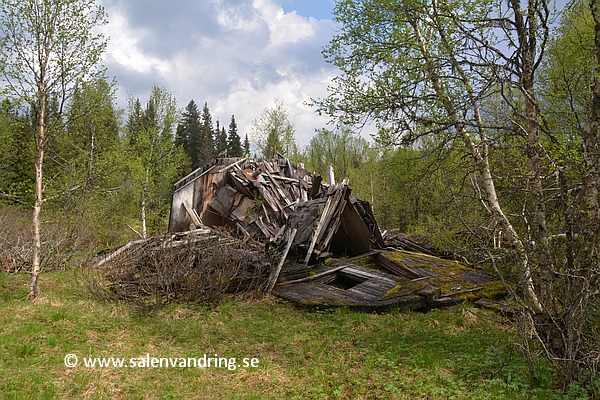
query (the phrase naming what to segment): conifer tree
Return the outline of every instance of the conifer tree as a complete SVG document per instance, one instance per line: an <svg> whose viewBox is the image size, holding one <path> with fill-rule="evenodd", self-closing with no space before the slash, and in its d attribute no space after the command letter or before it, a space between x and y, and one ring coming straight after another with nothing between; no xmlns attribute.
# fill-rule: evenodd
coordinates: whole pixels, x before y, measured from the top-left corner
<svg viewBox="0 0 600 400"><path fill-rule="evenodd" d="M151 217L158 217L162 208L167 206L170 199L172 183L177 179L178 167L182 162L181 154L175 149L173 132L176 121L176 101L166 90L155 86L152 90L146 107L139 116L135 113L139 100L133 101L130 107L129 125L140 130L134 131L125 131L131 144L133 135L135 144L129 148L129 160L132 179L139 192L137 197L140 205L141 223L141 231L140 236L147 237L148 227Z"/></svg>
<svg viewBox="0 0 600 400"><path fill-rule="evenodd" d="M215 149L213 142L213 124L211 115L207 104L205 101L201 116L200 139L197 151L198 157L198 163L200 167L209 163L213 157Z"/></svg>
<svg viewBox="0 0 600 400"><path fill-rule="evenodd" d="M175 146L182 146L189 158L193 170L197 168L202 164L199 162L201 138L201 127L199 111L197 106L193 99L191 100L186 107L182 115L182 119L177 127L175 141Z"/></svg>
<svg viewBox="0 0 600 400"><path fill-rule="evenodd" d="M243 147L244 154L248 156L249 156L250 152L250 143L247 132L245 135L245 137Z"/></svg>
<svg viewBox="0 0 600 400"><path fill-rule="evenodd" d="M128 118L125 129L127 136L129 146L135 146L137 142L139 134L142 129L142 115L143 113L141 104L139 98L134 99L130 99L130 110Z"/></svg>
<svg viewBox="0 0 600 400"><path fill-rule="evenodd" d="M241 141L240 137L237 131L237 126L234 115L232 115L231 120L229 125L229 129L227 142L228 154L231 157L242 157L243 153Z"/></svg>
<svg viewBox="0 0 600 400"><path fill-rule="evenodd" d="M30 158L32 158L34 146L33 140L28 130L23 128L27 123L26 116L19 113L16 104L6 99L4 99L0 105L0 172L0 203L4 201L19 203L23 202L28 203L32 202L31 189L34 183L34 175L30 165Z"/></svg>
<svg viewBox="0 0 600 400"><path fill-rule="evenodd" d="M227 152L228 148L227 143L227 135L224 126L220 127L219 121L217 121L217 127L215 131L215 151L216 155L225 156Z"/></svg>

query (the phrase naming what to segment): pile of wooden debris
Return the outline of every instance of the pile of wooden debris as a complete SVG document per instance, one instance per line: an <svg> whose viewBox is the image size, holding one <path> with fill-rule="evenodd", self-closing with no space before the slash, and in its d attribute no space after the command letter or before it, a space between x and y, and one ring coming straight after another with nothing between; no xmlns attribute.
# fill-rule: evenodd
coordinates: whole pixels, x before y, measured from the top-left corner
<svg viewBox="0 0 600 400"><path fill-rule="evenodd" d="M281 271L278 282L272 291L275 295L307 307L321 307L342 306L369 311L382 311L392 308L404 310L423 310L453 305L468 300L487 307L498 302L491 301L506 296L505 288L493 275L467 267L455 261L442 259L431 255L403 250L388 249L386 250L375 250L365 254L345 259L333 259L314 268L295 263L287 263Z"/></svg>
<svg viewBox="0 0 600 400"><path fill-rule="evenodd" d="M168 230L174 233L204 226L222 226L231 228L276 246L290 242L292 254L303 256L306 265L311 259L324 258L332 253L352 256L367 252L373 247L383 247L383 240L369 204L353 197L346 180L336 186L332 176L329 183L324 183L320 175L313 175L300 166L295 165L287 159L263 160L242 159L218 159L213 165L198 169L175 184ZM293 239L292 232L296 232Z"/></svg>

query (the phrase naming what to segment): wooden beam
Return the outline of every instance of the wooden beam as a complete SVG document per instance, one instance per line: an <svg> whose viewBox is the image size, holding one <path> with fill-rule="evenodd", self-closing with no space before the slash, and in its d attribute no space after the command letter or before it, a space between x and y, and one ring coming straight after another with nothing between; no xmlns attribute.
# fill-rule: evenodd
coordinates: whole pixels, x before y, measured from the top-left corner
<svg viewBox="0 0 600 400"><path fill-rule="evenodd" d="M270 293L272 290L278 278L281 271L283 265L287 257L287 255L290 249L294 239L297 232L297 230L295 227L291 232L287 245L280 261L277 266L272 272L269 279L267 286L265 290L266 293Z"/></svg>
<svg viewBox="0 0 600 400"><path fill-rule="evenodd" d="M198 215L194 209L192 209L185 201L181 203L183 204L182 205L185 209L192 220L192 223L196 226L194 227L198 228L202 226L202 224Z"/></svg>
<svg viewBox="0 0 600 400"><path fill-rule="evenodd" d="M132 241L121 247L115 251L105 256L95 264L96 268L109 261L110 261L126 250L130 248L135 245L144 243L149 241L151 239L149 238L147 239L141 239L133 241Z"/></svg>
<svg viewBox="0 0 600 400"><path fill-rule="evenodd" d="M278 284L278 286L283 285L293 284L305 282L314 280L334 273L338 271L348 267L348 265L342 265L315 275L310 276L303 278L298 279L284 282Z"/></svg>
<svg viewBox="0 0 600 400"><path fill-rule="evenodd" d="M335 180L334 171L332 166L328 166L328 177L329 183L331 186L335 185Z"/></svg>
<svg viewBox="0 0 600 400"><path fill-rule="evenodd" d="M330 220L329 215L329 210L332 206L334 196L328 196L326 203L316 227L313 237L309 246L307 254L305 258L305 265L307 265L310 259L316 244L320 238L321 232L325 229L328 224Z"/></svg>

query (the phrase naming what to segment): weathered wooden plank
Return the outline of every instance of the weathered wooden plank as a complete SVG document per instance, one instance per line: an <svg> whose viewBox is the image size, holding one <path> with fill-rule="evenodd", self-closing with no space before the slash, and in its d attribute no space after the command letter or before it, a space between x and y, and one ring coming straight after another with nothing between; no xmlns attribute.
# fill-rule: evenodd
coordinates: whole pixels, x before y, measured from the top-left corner
<svg viewBox="0 0 600 400"><path fill-rule="evenodd" d="M466 271L460 275L468 282L474 284L483 284L495 280L495 277L489 273L484 271L475 270L471 271Z"/></svg>
<svg viewBox="0 0 600 400"><path fill-rule="evenodd" d="M294 262L287 262L282 268L280 275L280 280L284 280L286 281L298 279L303 278L308 276L312 268L303 264ZM299 237L297 233L296 238Z"/></svg>
<svg viewBox="0 0 600 400"><path fill-rule="evenodd" d="M346 202L342 196L338 201L337 205L333 212L331 217L333 222L328 228L327 232L327 236L322 240L318 250L324 251L328 249L330 244L333 237L337 232L339 228L342 221L342 216L343 212Z"/></svg>
<svg viewBox="0 0 600 400"><path fill-rule="evenodd" d="M275 212L279 212L281 209L279 202L275 198L270 192L267 185L261 185L259 189L260 192L264 198L266 202Z"/></svg>
<svg viewBox="0 0 600 400"><path fill-rule="evenodd" d="M244 197L240 203L231 213L232 215L240 221L244 221L250 212L254 209L255 205L256 205L254 201L246 197Z"/></svg>
<svg viewBox="0 0 600 400"><path fill-rule="evenodd" d="M268 282L265 292L269 294L272 290L278 278L288 253L290 249L297 231L295 227L291 232L288 241L287 245L283 253L280 261L277 266L273 271L270 276Z"/></svg>
<svg viewBox="0 0 600 400"><path fill-rule="evenodd" d="M254 198L254 194L252 189L253 183L251 187L251 182L248 181L244 174L243 179L236 171L232 171L229 176L230 176L231 180L238 191L242 193L248 197L252 199Z"/></svg>
<svg viewBox="0 0 600 400"><path fill-rule="evenodd" d="M228 170L236 167L241 163L246 161L250 158L247 157L245 158L243 158L238 161L234 163L229 165L221 170L223 172L229 171Z"/></svg>
<svg viewBox="0 0 600 400"><path fill-rule="evenodd" d="M356 276L360 278L367 279L376 279L389 284L396 285L397 281L387 277L390 275L386 275L375 270L369 270L365 268L357 268L353 266L348 266L344 271L345 273Z"/></svg>
<svg viewBox="0 0 600 400"><path fill-rule="evenodd" d="M343 262L344 263L348 263L355 260L359 259L373 256L380 253L382 251L378 250L374 250L369 252L358 255L340 260L334 260L333 263L338 264Z"/></svg>
<svg viewBox="0 0 600 400"><path fill-rule="evenodd" d="M328 170L328 176L329 184L331 185L335 185L335 177L333 168L330 164L327 168Z"/></svg>
<svg viewBox="0 0 600 400"><path fill-rule="evenodd" d="M149 241L151 239L140 239L138 240L132 241L120 247L120 248L113 252L105 256L95 264L95 267L98 267L107 262L110 261L130 248L136 245L141 244L142 244Z"/></svg>
<svg viewBox="0 0 600 400"><path fill-rule="evenodd" d="M271 234L271 233L267 227L264 223L260 218L255 218L253 221L263 234L266 238L270 238Z"/></svg>
<svg viewBox="0 0 600 400"><path fill-rule="evenodd" d="M355 293L365 298L371 298L375 300L379 299L385 295L389 290L394 288L398 283L390 284L384 284L378 280L368 280L346 290L351 293Z"/></svg>
<svg viewBox="0 0 600 400"><path fill-rule="evenodd" d="M320 218L317 224L313 238L309 246L305 260L305 264L308 264L315 246L319 240L322 232L328 224L330 216L329 215L329 209L333 207L334 196L328 197L324 208Z"/></svg>
<svg viewBox="0 0 600 400"><path fill-rule="evenodd" d="M200 167L185 177L178 181L174 185L174 190L179 190L185 186L195 181L202 176L207 174L213 170L217 166L213 165L209 168L204 171L204 167Z"/></svg>
<svg viewBox="0 0 600 400"><path fill-rule="evenodd" d="M321 175L317 174L317 175L313 177L311 185L310 198L311 199L312 199L316 198L319 193L321 189L321 185L322 179Z"/></svg>
<svg viewBox="0 0 600 400"><path fill-rule="evenodd" d="M406 266L389 258L379 252L375 258L379 265L388 271L399 276L402 276L408 279L416 279L424 277L407 266Z"/></svg>
<svg viewBox="0 0 600 400"><path fill-rule="evenodd" d="M365 300L370 303L371 299L365 299L360 296L335 287L315 282L306 282L290 286L278 286L276 290L276 294L281 295L285 294L283 297L302 303L307 304L340 305L360 305L365 303Z"/></svg>
<svg viewBox="0 0 600 400"><path fill-rule="evenodd" d="M309 276L304 278L298 279L293 280L280 283L280 285L286 285L299 283L304 282L312 281L323 277L337 272L347 267L346 265L342 265L331 269L324 272Z"/></svg>
<svg viewBox="0 0 600 400"><path fill-rule="evenodd" d="M182 207L183 206L190 217L195 228L199 228L203 225L202 224L198 215L195 211L196 210L192 209L185 201L183 202L182 203Z"/></svg>

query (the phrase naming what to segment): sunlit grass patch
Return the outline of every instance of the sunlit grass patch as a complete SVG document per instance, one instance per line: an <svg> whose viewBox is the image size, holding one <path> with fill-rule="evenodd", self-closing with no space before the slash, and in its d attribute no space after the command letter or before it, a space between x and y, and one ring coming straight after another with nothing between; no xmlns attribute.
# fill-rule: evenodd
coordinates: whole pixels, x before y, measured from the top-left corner
<svg viewBox="0 0 600 400"><path fill-rule="evenodd" d="M401 313L369 314L346 309L307 311L270 297L230 298L214 308L174 303L143 314L124 304L99 302L78 289L78 279L75 271L56 271L42 275L43 299L35 303L11 294L27 286L28 276L0 274L0 391L6 398L135 398L261 399L265 398L330 399L448 398L467 399L545 398L555 395L549 367L535 379L530 379L525 361L512 343L517 339L509 323L497 314L465 305L426 313ZM200 357L207 355L240 359L256 357L260 360L257 368L114 368L65 367L64 358L67 353L76 354L80 360L86 357L122 357L126 359L146 357Z"/></svg>

